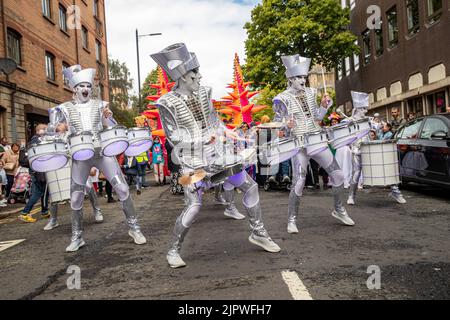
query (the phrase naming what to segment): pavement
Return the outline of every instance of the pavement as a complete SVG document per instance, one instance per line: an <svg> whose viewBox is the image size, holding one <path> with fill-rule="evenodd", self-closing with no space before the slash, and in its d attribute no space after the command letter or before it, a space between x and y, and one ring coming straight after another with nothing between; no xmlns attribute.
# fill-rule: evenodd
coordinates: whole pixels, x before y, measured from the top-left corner
<svg viewBox="0 0 450 320"><path fill-rule="evenodd" d="M274 241L283 249L280 253L267 253L248 242L249 226L247 220L239 221L230 220L223 215L224 207L215 203L212 191L205 195L202 213L186 237L182 252L187 267L174 270L168 267L165 257L175 220L183 208L183 197L171 195L168 186L156 187L151 186L139 196L132 192L136 208L140 214L140 223L149 243L142 246L135 245L129 236L119 204L107 204L105 199L100 200L105 219L104 224L95 224L92 210L86 201L84 240L88 244L76 253L69 254L64 251L70 240L70 215L68 205L60 207L60 227L50 232L43 232L47 220L40 219L34 224L21 223L14 218L3 219L0 225L0 241L25 240L21 242L9 242L0 247L0 299L105 299L230 300L357 299L450 299L450 201L446 191L414 186L403 191L408 204L401 205L388 198L388 190L379 189L361 190L357 198L357 206L347 207L349 213L356 223L356 227L345 227L331 216L332 200L331 191L305 191L300 208L299 235L289 235L286 231L288 193L284 191L260 192L265 225ZM236 193L238 208L244 213L241 203L242 194ZM70 286L74 279L79 279L79 290ZM80 270L79 278L74 278L73 270Z"/></svg>

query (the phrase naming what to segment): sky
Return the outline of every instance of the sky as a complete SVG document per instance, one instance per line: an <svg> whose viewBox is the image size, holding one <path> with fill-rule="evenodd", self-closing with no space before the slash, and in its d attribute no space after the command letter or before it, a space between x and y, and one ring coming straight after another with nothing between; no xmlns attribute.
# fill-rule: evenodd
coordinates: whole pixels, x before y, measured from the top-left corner
<svg viewBox="0 0 450 320"><path fill-rule="evenodd" d="M200 72L203 77L202 84L213 87L213 98L219 99L227 94L226 85L232 82L234 53L238 53L241 63L245 63L245 47L244 43L247 37L244 24L250 20L252 8L262 0L106 0L106 12L108 51L110 57L125 62L130 70L134 83L136 94L138 81L135 30L139 29L139 34L162 33L162 36L143 37L139 40L141 67L141 83L143 83L149 72L156 67L156 63L151 59L150 54L157 52L174 43L184 42L190 52L196 52L200 65Z"/></svg>

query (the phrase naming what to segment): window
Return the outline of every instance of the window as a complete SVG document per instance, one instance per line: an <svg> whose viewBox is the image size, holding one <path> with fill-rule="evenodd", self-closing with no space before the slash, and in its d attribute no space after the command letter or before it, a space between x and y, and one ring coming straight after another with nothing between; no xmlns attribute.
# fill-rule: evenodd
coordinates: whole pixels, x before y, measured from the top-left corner
<svg viewBox="0 0 450 320"><path fill-rule="evenodd" d="M97 39L96 41L96 45L95 49L96 55L96 60L100 62L101 62L102 58L101 55L102 51L101 50L102 46L101 48L101 44Z"/></svg>
<svg viewBox="0 0 450 320"><path fill-rule="evenodd" d="M364 64L366 65L370 62L371 52L371 47L370 30L367 29L367 30L363 32L362 37L363 35L363 48L364 60Z"/></svg>
<svg viewBox="0 0 450 320"><path fill-rule="evenodd" d="M360 64L360 60L359 55L360 54L356 53L353 58L354 64L354 70L357 71L359 70ZM356 45L358 45L358 41L356 39L355 44Z"/></svg>
<svg viewBox="0 0 450 320"><path fill-rule="evenodd" d="M99 17L99 4L98 0L94 0L93 11L94 9L94 15L95 17Z"/></svg>
<svg viewBox="0 0 450 320"><path fill-rule="evenodd" d="M428 14L428 19L430 23L433 23L439 20L442 13L442 0L427 0Z"/></svg>
<svg viewBox="0 0 450 320"><path fill-rule="evenodd" d="M384 51L383 31L382 21L380 23L380 28L375 30L375 44L376 56L378 57L382 55Z"/></svg>
<svg viewBox="0 0 450 320"><path fill-rule="evenodd" d="M389 43L389 47L391 48L395 47L398 43L398 22L397 9L395 5L394 7L387 12L388 26L388 31L389 37L388 39Z"/></svg>
<svg viewBox="0 0 450 320"><path fill-rule="evenodd" d="M414 122L405 126L400 135L400 138L405 139L417 139L419 131L421 125L423 120L418 120Z"/></svg>
<svg viewBox="0 0 450 320"><path fill-rule="evenodd" d="M8 28L7 31L7 57L13 59L17 64L18 65L22 65L21 46L21 38L22 38L20 34L13 30Z"/></svg>
<svg viewBox="0 0 450 320"><path fill-rule="evenodd" d="M64 86L69 87L69 80L64 74L65 73L61 73L63 74L63 79ZM70 67L69 63L63 62L62 67L62 71L66 70L65 69Z"/></svg>
<svg viewBox="0 0 450 320"><path fill-rule="evenodd" d="M60 29L66 32L68 31L67 22L67 12L64 6L60 5L59 8L59 23Z"/></svg>
<svg viewBox="0 0 450 320"><path fill-rule="evenodd" d="M447 126L442 120L434 118L431 118L427 119L423 128L422 131L420 138L423 139L431 139L432 134L433 134L439 131L444 132L448 135L449 130Z"/></svg>
<svg viewBox="0 0 450 320"><path fill-rule="evenodd" d="M42 10L43 16L47 17L47 18L51 19L51 0L42 0Z"/></svg>
<svg viewBox="0 0 450 320"><path fill-rule="evenodd" d="M412 35L418 32L420 28L419 23L419 9L418 0L406 0L407 20L407 24L408 32L411 36Z"/></svg>
<svg viewBox="0 0 450 320"><path fill-rule="evenodd" d="M340 62L337 67L336 70L337 68L337 78L338 80L342 80L343 76L343 69L344 67L342 62Z"/></svg>
<svg viewBox="0 0 450 320"><path fill-rule="evenodd" d="M82 39L82 42L83 48L87 49L89 48L88 45L88 32L87 28L83 26L82 29L81 35Z"/></svg>
<svg viewBox="0 0 450 320"><path fill-rule="evenodd" d="M345 69L345 75L348 76L351 74L351 66L350 59L348 56L347 59L346 57L344 61Z"/></svg>
<svg viewBox="0 0 450 320"><path fill-rule="evenodd" d="M55 56L52 54L48 52L47 51L45 57L46 75L48 80L54 81L56 80L55 71Z"/></svg>

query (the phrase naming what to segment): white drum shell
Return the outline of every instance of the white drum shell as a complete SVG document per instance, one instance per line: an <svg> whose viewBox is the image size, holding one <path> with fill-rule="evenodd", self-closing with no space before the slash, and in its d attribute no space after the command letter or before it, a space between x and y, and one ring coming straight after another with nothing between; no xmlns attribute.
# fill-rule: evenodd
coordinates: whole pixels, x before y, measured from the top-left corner
<svg viewBox="0 0 450 320"><path fill-rule="evenodd" d="M276 165L290 159L294 156L300 151L303 146L303 141L299 141L298 139L288 139L278 139L273 142L267 143L260 147L259 158L263 165Z"/></svg>
<svg viewBox="0 0 450 320"><path fill-rule="evenodd" d="M327 133L322 131L317 131L319 132L308 133L310 134L305 134L305 142L307 154L310 156L313 156L322 151L328 148L328 138Z"/></svg>
<svg viewBox="0 0 450 320"><path fill-rule="evenodd" d="M94 148L93 135L89 133L83 133L69 137L70 152L72 156L73 157L77 152L82 151L90 150L93 154L94 152Z"/></svg>
<svg viewBox="0 0 450 320"><path fill-rule="evenodd" d="M357 138L357 126L353 123L348 123L344 124L341 124L328 128L328 134L331 141L331 146L335 149L345 146L349 145L354 142Z"/></svg>
<svg viewBox="0 0 450 320"><path fill-rule="evenodd" d="M364 180L364 185L371 186L388 186L400 184L399 165L399 159L396 142L394 141L374 141L372 142L366 142L361 144L361 152L362 172Z"/></svg>
<svg viewBox="0 0 450 320"><path fill-rule="evenodd" d="M127 134L129 142L130 145L134 144L132 143L135 142L145 140L151 140L152 137L150 132L148 129L144 128L131 128L133 129L129 129Z"/></svg>
<svg viewBox="0 0 450 320"><path fill-rule="evenodd" d="M126 142L126 146L127 148L129 144L128 142L128 138L127 129L123 127L114 127L116 128L111 128L103 130L99 135L100 136L102 155L105 148L106 148L115 143L119 143ZM125 148L125 149L116 151L116 153L111 156L116 156L122 153L127 149Z"/></svg>
<svg viewBox="0 0 450 320"><path fill-rule="evenodd" d="M30 165L33 170L38 171L33 166L33 162L38 159L50 156L57 156L57 155L66 157L68 160L67 151L67 146L65 142L59 141L55 141L50 143L41 143L33 146L27 150L28 157ZM45 171L52 171L56 169L61 169L60 168L50 167Z"/></svg>
<svg viewBox="0 0 450 320"><path fill-rule="evenodd" d="M49 193L51 203L53 204L65 201L70 200L71 196L70 197L71 179L71 161L69 161L67 165L61 169L49 172L46 173L46 177L48 188L48 195Z"/></svg>

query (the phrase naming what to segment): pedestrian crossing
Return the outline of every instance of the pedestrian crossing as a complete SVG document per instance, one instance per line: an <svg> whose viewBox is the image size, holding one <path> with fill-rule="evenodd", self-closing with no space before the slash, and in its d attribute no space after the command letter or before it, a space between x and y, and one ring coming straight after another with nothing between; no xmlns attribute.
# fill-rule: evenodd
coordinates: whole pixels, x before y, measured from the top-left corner
<svg viewBox="0 0 450 320"><path fill-rule="evenodd" d="M15 240L0 242L0 252L1 252L12 247L17 245L25 241L25 239L21 239L19 240Z"/></svg>

